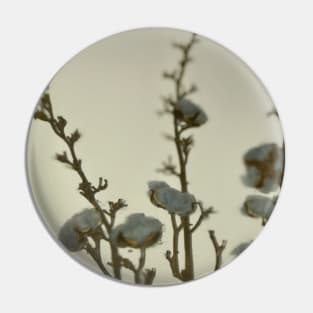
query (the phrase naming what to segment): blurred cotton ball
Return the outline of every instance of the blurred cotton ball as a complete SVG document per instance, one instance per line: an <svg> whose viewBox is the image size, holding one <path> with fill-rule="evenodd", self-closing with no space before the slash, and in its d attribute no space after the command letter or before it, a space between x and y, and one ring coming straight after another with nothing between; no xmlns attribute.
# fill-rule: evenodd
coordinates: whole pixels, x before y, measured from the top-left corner
<svg viewBox="0 0 313 313"><path fill-rule="evenodd" d="M273 211L275 205L277 200L277 197L272 198L260 195L250 195L245 200L243 208L245 213L252 217L259 217L263 219L268 220Z"/></svg>
<svg viewBox="0 0 313 313"><path fill-rule="evenodd" d="M244 242L235 247L231 252L231 255L237 256L241 254L244 250L246 250L253 241L247 241L249 242Z"/></svg>
<svg viewBox="0 0 313 313"><path fill-rule="evenodd" d="M101 218L98 212L94 209L86 209L81 212L76 214L72 217L72 221L80 232L87 232L90 230L94 229L99 225L101 224Z"/></svg>
<svg viewBox="0 0 313 313"><path fill-rule="evenodd" d="M99 213L94 209L86 209L81 212L76 214L66 221L60 229L58 238L67 249L71 251L78 251L82 249L85 242L85 237L84 239L83 233L87 233L92 231L96 229L101 223L101 219Z"/></svg>
<svg viewBox="0 0 313 313"><path fill-rule="evenodd" d="M162 232L162 226L161 222L157 219L152 217L147 217L142 213L136 213L129 216L128 217L125 223L119 225L113 229L111 236L112 241L117 245L123 247L129 246L135 248L142 248L151 246L157 242L161 238Z"/></svg>
<svg viewBox="0 0 313 313"><path fill-rule="evenodd" d="M186 99L182 99L176 104L175 109L178 114L179 118L184 121L188 124L196 126L199 126L207 122L208 118L206 113L202 110L202 108L194 103L190 100Z"/></svg>
<svg viewBox="0 0 313 313"><path fill-rule="evenodd" d="M194 196L186 192L182 192L169 186L165 183L159 184L163 182L158 182L158 184L153 184L149 183L150 188L151 192L151 200L155 205L164 209L171 213L177 214L181 216L186 216L190 214L195 210L196 200Z"/></svg>
<svg viewBox="0 0 313 313"><path fill-rule="evenodd" d="M242 178L245 185L258 189L262 192L267 193L275 190L280 187L282 180L284 162L283 149L274 143L268 143L253 148L246 152L243 158L246 169L246 174Z"/></svg>
<svg viewBox="0 0 313 313"><path fill-rule="evenodd" d="M151 190L155 190L166 187L170 187L166 182L162 181L151 181L149 182L148 183L148 188Z"/></svg>

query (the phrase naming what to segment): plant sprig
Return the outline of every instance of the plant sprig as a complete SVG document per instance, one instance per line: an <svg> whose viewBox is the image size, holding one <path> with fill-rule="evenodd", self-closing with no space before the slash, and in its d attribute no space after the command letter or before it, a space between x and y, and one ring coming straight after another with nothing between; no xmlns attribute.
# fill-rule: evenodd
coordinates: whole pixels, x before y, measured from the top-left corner
<svg viewBox="0 0 313 313"><path fill-rule="evenodd" d="M49 124L56 135L61 138L68 148L69 154L65 151L56 154L56 160L67 165L77 173L81 180L78 186L79 193L91 204L98 213L105 227L107 234L102 232L102 239L109 241L111 250L112 261L115 279L121 279L121 264L117 249L109 240L110 234L114 225L115 217L118 210L128 205L121 199L116 202L109 202L110 208L110 215L106 215L105 210L103 210L96 198L96 194L107 189L108 185L108 181L102 177L99 177L98 184L96 185L91 182L87 177L82 166L82 161L78 156L76 150L76 144L82 136L78 129L68 135L66 132L67 120L62 116L55 117L49 92L46 90L41 99L37 109L34 115L34 119L40 120ZM87 245L86 250L93 258L97 263L104 274L110 275L101 260L101 255L99 237L95 241L95 248Z"/></svg>
<svg viewBox="0 0 313 313"><path fill-rule="evenodd" d="M196 34L192 34L191 39L185 44L176 42L172 45L181 52L181 57L178 63L178 68L171 71L163 71L163 78L174 82L174 96L170 95L162 98L163 104L163 108L158 115L171 115L173 120L173 134L164 134L166 139L174 142L176 149L178 160L178 166L174 163L170 155L167 160L162 162L162 166L157 171L164 174L175 176L180 180L181 192L188 192L187 167L191 151L194 145L194 139L193 135L184 135L187 130L200 126L196 123L199 112L187 121L181 119L180 114L177 110L178 104L189 96L196 92L198 89L197 85L193 83L189 86L185 86L183 82L186 72L187 67L193 60L190 53L193 47L198 41ZM189 216L184 216L180 218L180 224L178 224L175 215L171 213L171 220L173 232L173 238L172 243L173 247L173 251L168 250L165 255L169 263L173 276L184 281L194 279L194 270L192 244L192 235L200 226L205 219L215 212L213 207L205 208L200 200L195 203L200 211L199 216L194 225L191 224ZM184 232L185 268L180 271L178 246L180 231ZM221 263L222 253L222 249L216 249L216 257ZM216 246L216 241L214 241L215 236L210 237L215 248Z"/></svg>
<svg viewBox="0 0 313 313"><path fill-rule="evenodd" d="M103 209L96 198L96 194L107 189L108 185L108 181L100 176L97 184L93 184L87 177L82 166L82 161L78 156L75 148L77 143L81 137L81 133L77 129L68 135L66 132L67 121L64 117L60 116L55 117L49 93L46 91L42 97L33 118L49 123L52 129L57 136L63 140L67 147L69 152L64 151L55 155L56 160L68 166L77 173L81 180L78 185L79 192L95 209L99 214L101 221L105 228L106 234L99 225L92 233L80 233L83 243L83 249L91 256L105 275L112 276L102 262L101 249L101 240L105 241L109 244L111 251L111 262L106 262L113 268L113 276L118 279L121 279L121 268L123 267L132 270L134 274L135 283L152 284L156 274L156 269L144 269L145 261L145 249L141 250L138 268L132 265L134 264L128 259L120 256L117 245L112 241L111 236L118 211L128 206L122 198L115 201L108 201L109 209ZM87 236L92 238L94 242L94 247L89 242Z"/></svg>

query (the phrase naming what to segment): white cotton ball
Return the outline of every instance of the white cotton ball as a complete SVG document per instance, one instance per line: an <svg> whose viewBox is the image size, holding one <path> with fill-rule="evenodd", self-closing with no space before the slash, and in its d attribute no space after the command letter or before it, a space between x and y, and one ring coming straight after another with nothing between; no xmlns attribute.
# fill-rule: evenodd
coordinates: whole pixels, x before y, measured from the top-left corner
<svg viewBox="0 0 313 313"><path fill-rule="evenodd" d="M101 218L98 212L94 209L86 209L81 212L77 214L72 217L73 222L76 226L81 232L89 231L90 229L94 229L99 225L101 224Z"/></svg>
<svg viewBox="0 0 313 313"><path fill-rule="evenodd" d="M179 215L184 216L188 215L194 211L196 201L193 195L185 192L181 192L173 188L169 187L170 188L162 188L155 191L154 198L157 204L161 207L165 209L170 213L178 214Z"/></svg>
<svg viewBox="0 0 313 313"><path fill-rule="evenodd" d="M191 101L187 99L182 99L176 104L175 109L179 114L180 117L187 123L194 124L192 125L199 126L205 123L208 119L207 115L202 109L202 108Z"/></svg>
<svg viewBox="0 0 313 313"><path fill-rule="evenodd" d="M261 173L257 168L250 166L248 168L247 166L246 174L242 178L243 183L248 186L256 186L261 178Z"/></svg>
<svg viewBox="0 0 313 313"><path fill-rule="evenodd" d="M256 188L265 193L271 192L275 190L280 187L282 180L283 171L284 163L284 154L283 149L279 147L276 143L267 143L253 148L248 151L244 156L244 161L246 168L246 175L242 178L245 185Z"/></svg>
<svg viewBox="0 0 313 313"><path fill-rule="evenodd" d="M273 211L276 202L276 198L274 199L260 195L251 195L246 198L244 205L244 207L246 211L250 216L263 218L267 220L269 218Z"/></svg>
<svg viewBox="0 0 313 313"><path fill-rule="evenodd" d="M155 190L166 187L169 187L169 185L163 181L151 181L147 183L149 184L148 185L149 189L154 191Z"/></svg>
<svg viewBox="0 0 313 313"><path fill-rule="evenodd" d="M82 240L81 236L76 230L72 221L73 220L68 220L61 228L59 232L58 238L65 247L69 250L73 252L81 250L82 246Z"/></svg>
<svg viewBox="0 0 313 313"><path fill-rule="evenodd" d="M71 251L79 251L83 247L84 239L81 233L89 232L95 230L97 226L101 225L101 218L98 212L94 209L86 209L76 214L69 219L60 229L58 238L67 249Z"/></svg>
<svg viewBox="0 0 313 313"><path fill-rule="evenodd" d="M156 243L160 238L162 234L162 226L161 222L157 219L152 217L147 217L142 213L136 213L131 215L127 218L126 222L117 226L112 232L111 237L116 244L120 246L130 246L136 248L145 247L150 246Z"/></svg>

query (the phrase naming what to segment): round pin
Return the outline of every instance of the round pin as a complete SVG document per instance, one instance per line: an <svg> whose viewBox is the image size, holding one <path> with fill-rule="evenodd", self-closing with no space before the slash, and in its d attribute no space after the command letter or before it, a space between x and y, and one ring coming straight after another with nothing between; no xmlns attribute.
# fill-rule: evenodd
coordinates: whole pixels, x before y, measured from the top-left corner
<svg viewBox="0 0 313 313"><path fill-rule="evenodd" d="M52 236L69 255L88 268L106 277L133 284L150 285L170 285L191 281L220 269L234 259L248 247L268 222L273 212L281 187L284 169L284 141L280 121L272 100L262 83L249 67L234 54L219 44L200 35L180 30L164 28L144 28L116 34L86 48L63 66L52 79L41 95L32 118L27 141L27 174L34 203L44 224Z"/></svg>

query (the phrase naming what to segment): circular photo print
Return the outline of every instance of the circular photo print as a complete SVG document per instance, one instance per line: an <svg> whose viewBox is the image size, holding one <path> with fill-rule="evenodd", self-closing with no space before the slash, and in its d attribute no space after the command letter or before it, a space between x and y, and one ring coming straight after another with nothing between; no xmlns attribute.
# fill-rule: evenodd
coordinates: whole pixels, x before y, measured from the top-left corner
<svg viewBox="0 0 313 313"><path fill-rule="evenodd" d="M109 278L133 284L160 286L184 283L208 275L229 263L248 247L267 223L276 204L284 173L284 141L278 114L268 93L260 81L247 65L226 48L200 35L184 31L164 28L146 28L121 33L100 41L82 51L57 72L42 94L34 112L28 136L27 149L27 167L29 184L34 202L41 218L51 235L69 255L91 270Z"/></svg>

